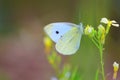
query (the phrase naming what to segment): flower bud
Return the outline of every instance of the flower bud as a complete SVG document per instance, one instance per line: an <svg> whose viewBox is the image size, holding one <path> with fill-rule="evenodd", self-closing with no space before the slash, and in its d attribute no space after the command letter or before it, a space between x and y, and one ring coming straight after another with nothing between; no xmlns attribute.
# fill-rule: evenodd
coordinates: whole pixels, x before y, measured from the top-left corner
<svg viewBox="0 0 120 80"><path fill-rule="evenodd" d="M91 37L95 36L94 35L94 28L88 25L87 25L84 31L85 35L89 35Z"/></svg>

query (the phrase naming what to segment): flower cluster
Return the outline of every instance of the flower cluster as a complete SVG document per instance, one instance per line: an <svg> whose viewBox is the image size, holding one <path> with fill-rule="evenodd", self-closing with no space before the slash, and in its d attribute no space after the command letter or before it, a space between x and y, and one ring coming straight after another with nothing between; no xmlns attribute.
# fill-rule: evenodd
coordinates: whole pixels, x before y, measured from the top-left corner
<svg viewBox="0 0 120 80"><path fill-rule="evenodd" d="M109 20L106 18L102 18L100 22L103 23L98 26L98 30L95 30L94 27L87 25L84 31L85 35L87 35L92 38L96 41L97 39L100 43L101 41L101 44L104 44L105 42L105 38L109 31L111 26L119 27L119 23L118 25L117 22L114 20ZM106 27L102 25L102 24L106 24Z"/></svg>
<svg viewBox="0 0 120 80"><path fill-rule="evenodd" d="M118 25L117 22L114 20L109 20L106 18L102 18L100 22L101 23L97 28L97 30L94 29L94 27L87 25L85 29L84 30L85 35L88 35L92 41L99 50L100 56L101 71L102 80L105 80L105 74L104 67L103 54L104 46L106 37L110 30L111 26L119 27L119 23ZM116 80L118 68L119 68L119 66L116 62L113 64L114 70L113 79Z"/></svg>

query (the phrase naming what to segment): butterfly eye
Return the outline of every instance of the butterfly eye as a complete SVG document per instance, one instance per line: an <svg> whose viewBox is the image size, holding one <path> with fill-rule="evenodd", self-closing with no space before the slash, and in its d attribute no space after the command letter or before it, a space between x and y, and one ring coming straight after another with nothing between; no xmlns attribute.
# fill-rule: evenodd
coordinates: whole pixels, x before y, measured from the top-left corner
<svg viewBox="0 0 120 80"><path fill-rule="evenodd" d="M59 31L56 31L56 34L59 34Z"/></svg>

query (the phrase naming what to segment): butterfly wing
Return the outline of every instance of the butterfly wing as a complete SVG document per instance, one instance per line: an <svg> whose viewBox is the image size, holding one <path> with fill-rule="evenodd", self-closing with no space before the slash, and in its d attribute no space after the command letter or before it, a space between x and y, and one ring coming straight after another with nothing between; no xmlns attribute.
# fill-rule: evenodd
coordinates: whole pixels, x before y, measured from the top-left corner
<svg viewBox="0 0 120 80"><path fill-rule="evenodd" d="M53 41L57 43L60 38L67 32L70 30L71 30L72 27L77 26L76 24L65 22L58 22L49 24L47 26L46 25L44 29L45 31Z"/></svg>
<svg viewBox="0 0 120 80"><path fill-rule="evenodd" d="M81 33L80 29L82 26L78 27L74 27L60 38L55 47L56 47L56 50L60 53L64 55L69 55L73 54L78 50L80 46L80 42L82 34L82 31Z"/></svg>

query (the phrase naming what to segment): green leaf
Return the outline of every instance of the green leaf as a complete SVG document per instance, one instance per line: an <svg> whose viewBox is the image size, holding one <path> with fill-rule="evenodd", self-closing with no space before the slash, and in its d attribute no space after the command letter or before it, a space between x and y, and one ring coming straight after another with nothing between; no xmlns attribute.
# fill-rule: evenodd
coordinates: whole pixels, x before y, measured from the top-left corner
<svg viewBox="0 0 120 80"><path fill-rule="evenodd" d="M97 69L95 77L95 80L99 80L99 69Z"/></svg>
<svg viewBox="0 0 120 80"><path fill-rule="evenodd" d="M78 72L78 67L75 67L72 73L71 74L70 80L81 80L80 77L79 73Z"/></svg>

